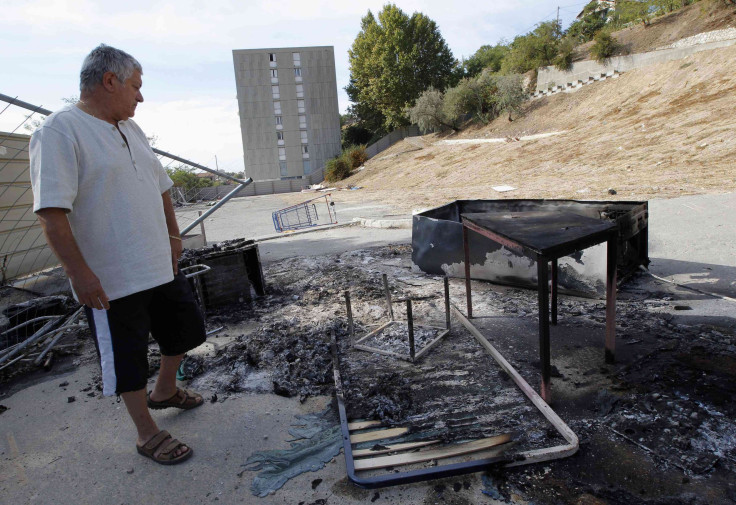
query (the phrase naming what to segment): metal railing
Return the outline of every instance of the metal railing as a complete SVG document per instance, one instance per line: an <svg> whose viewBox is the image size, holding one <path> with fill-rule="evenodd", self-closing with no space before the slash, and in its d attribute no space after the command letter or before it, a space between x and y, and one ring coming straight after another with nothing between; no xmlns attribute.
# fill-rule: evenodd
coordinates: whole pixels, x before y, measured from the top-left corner
<svg viewBox="0 0 736 505"><path fill-rule="evenodd" d="M36 286L42 291L49 291L48 282L60 285L58 291L67 289L65 277L58 267L58 262L48 247L34 212L29 169L29 145L30 133L40 125L44 117L51 114L50 110L0 93L0 116L5 124L9 124L8 132L0 132L0 285L8 285L33 290ZM241 190L251 183L251 179L242 180L162 150L153 148L165 168L169 168L175 163L176 168L205 171L216 175L219 179L234 183L234 185L187 190L175 187L170 191L173 201L177 203L177 220L182 232L188 232L228 200L238 194L244 194ZM187 203L216 199L221 201L198 218L190 212L184 212ZM42 289L36 285L40 280L47 286Z"/></svg>

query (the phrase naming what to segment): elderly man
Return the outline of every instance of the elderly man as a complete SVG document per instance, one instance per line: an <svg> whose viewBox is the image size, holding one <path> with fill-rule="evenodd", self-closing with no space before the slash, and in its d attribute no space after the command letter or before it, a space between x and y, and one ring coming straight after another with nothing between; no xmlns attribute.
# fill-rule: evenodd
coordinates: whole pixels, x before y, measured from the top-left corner
<svg viewBox="0 0 736 505"><path fill-rule="evenodd" d="M50 246L63 265L76 298L85 308L101 362L104 395L121 395L136 427L138 452L162 464L176 464L190 457L194 450L158 428L148 409L172 408L189 409L203 405L202 397L176 387L176 372L184 353L205 341L203 318L186 280L177 267L182 244L168 190L173 184L150 147L142 130L130 119L141 101L142 68L138 61L125 52L103 44L93 50L84 61L80 76L81 100L75 105L66 107L50 115L31 138L30 147L34 208ZM151 392L146 394L148 371L147 351L149 332L158 343L162 354L159 375Z"/></svg>

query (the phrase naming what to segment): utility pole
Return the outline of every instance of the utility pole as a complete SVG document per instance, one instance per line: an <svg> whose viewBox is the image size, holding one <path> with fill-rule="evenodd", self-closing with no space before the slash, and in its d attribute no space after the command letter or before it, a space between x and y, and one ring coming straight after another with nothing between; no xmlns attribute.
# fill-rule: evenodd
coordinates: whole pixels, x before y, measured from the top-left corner
<svg viewBox="0 0 736 505"><path fill-rule="evenodd" d="M557 10L557 17L556 21L557 25L556 25L558 30L561 32L560 21L559 16L560 8L558 5Z"/></svg>

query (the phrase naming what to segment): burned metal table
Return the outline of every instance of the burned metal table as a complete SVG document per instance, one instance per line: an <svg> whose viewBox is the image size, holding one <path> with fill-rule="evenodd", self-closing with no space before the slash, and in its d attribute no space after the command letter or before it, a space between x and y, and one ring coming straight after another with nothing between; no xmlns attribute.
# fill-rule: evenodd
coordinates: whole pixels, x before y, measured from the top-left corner
<svg viewBox="0 0 736 505"><path fill-rule="evenodd" d="M542 378L540 393L545 401L550 402L550 316L554 325L557 321L557 262L560 258L603 242L607 242L605 360L610 363L614 362L615 341L616 264L617 252L617 228L614 223L571 213L548 211L534 211L532 212L503 213L495 212L462 214L466 288L468 318L472 318L472 306L470 268L470 256L468 244L468 230L476 232L512 250L529 256L537 262L538 285L540 355ZM549 306L550 300L548 289L549 267L551 261L551 315Z"/></svg>

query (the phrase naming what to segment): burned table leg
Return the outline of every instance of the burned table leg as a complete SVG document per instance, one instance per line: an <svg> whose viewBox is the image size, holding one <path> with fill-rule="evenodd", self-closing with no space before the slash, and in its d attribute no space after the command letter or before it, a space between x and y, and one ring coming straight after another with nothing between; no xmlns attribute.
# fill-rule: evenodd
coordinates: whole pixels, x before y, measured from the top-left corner
<svg viewBox="0 0 736 505"><path fill-rule="evenodd" d="M450 303L449 290L449 280L446 275L444 278L444 296L445 300L446 322L446 328L449 330L451 327Z"/></svg>
<svg viewBox="0 0 736 505"><path fill-rule="evenodd" d="M616 270L617 262L617 234L612 234L609 238L607 244L607 264L606 287L606 321L605 344L605 362L610 363L615 363L615 329L616 323L615 319L616 305L616 290L617 274Z"/></svg>
<svg viewBox="0 0 736 505"><path fill-rule="evenodd" d="M558 280L558 262L557 257L551 261L551 285L550 289L551 297L551 323L555 326L557 323L557 308L558 288L557 284Z"/></svg>
<svg viewBox="0 0 736 505"><path fill-rule="evenodd" d="M542 379L540 391L540 395L545 401L549 403L551 399L550 380L551 371L550 358L549 305L547 281L549 273L547 260L542 257L537 258L538 274L539 323L539 338L540 356Z"/></svg>
<svg viewBox="0 0 736 505"><path fill-rule="evenodd" d="M353 342L354 332L354 327L352 313L351 305L350 294L347 289L344 293L346 304L348 323L349 339L352 345Z"/></svg>
<svg viewBox="0 0 736 505"><path fill-rule="evenodd" d="M468 319L472 319L472 309L471 290L470 267L469 242L468 241L468 231L467 227L463 226L463 242L464 254L465 276L466 288L467 310L467 315Z"/></svg>
<svg viewBox="0 0 736 505"><path fill-rule="evenodd" d="M408 331L409 342L410 358L413 363L415 356L415 344L413 322L412 306L412 302L409 298L406 302L407 311Z"/></svg>
<svg viewBox="0 0 736 505"><path fill-rule="evenodd" d="M390 320L394 322L394 315L392 306L392 302L386 274L383 274L382 276L387 305L389 313Z"/></svg>

